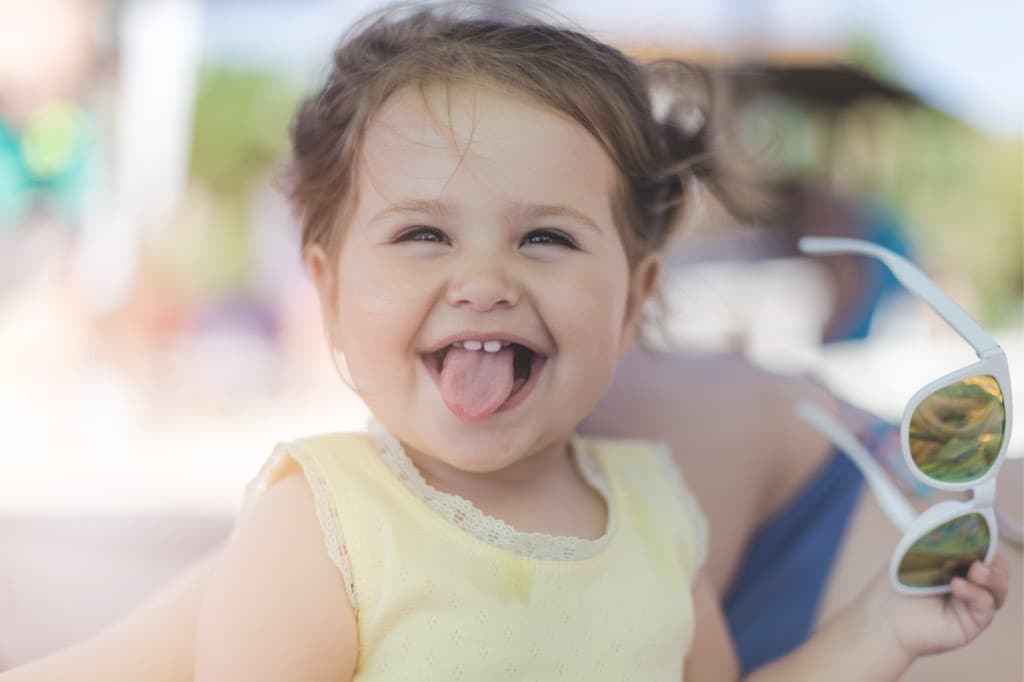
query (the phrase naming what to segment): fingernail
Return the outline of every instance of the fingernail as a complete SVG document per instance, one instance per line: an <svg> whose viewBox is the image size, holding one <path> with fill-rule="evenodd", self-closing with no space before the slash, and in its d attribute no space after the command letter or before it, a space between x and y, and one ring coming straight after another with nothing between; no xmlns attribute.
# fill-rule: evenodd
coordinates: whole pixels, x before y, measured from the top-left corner
<svg viewBox="0 0 1024 682"><path fill-rule="evenodd" d="M977 569L977 573L978 579L983 581L988 579L991 573L991 569L987 565L981 564L979 569Z"/></svg>

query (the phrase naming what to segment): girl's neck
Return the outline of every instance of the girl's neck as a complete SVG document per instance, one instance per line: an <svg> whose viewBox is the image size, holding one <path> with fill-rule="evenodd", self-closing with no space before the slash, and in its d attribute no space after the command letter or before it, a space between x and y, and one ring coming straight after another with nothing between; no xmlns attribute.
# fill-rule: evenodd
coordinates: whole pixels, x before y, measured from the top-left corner
<svg viewBox="0 0 1024 682"><path fill-rule="evenodd" d="M559 481L564 481L567 476L579 477L570 455L570 444L568 439L562 439L555 444L532 454L500 470L480 473L458 469L436 458L403 445L408 456L428 484L441 491L459 495L467 498L529 495Z"/></svg>
<svg viewBox="0 0 1024 682"><path fill-rule="evenodd" d="M595 540L605 535L610 523L610 508L603 494L587 480L580 468L582 464L574 460L569 438L565 438L550 446L495 472L479 473L465 471L410 448L405 448L406 455L419 472L426 484L440 492L461 497L487 516L503 521L517 531Z"/></svg>

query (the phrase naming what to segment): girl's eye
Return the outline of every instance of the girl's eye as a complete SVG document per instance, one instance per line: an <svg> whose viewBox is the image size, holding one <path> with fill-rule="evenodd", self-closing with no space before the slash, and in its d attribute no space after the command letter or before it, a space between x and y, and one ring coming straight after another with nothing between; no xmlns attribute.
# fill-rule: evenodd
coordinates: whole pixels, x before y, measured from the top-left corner
<svg viewBox="0 0 1024 682"><path fill-rule="evenodd" d="M436 228L418 227L406 231L398 236L395 240L397 242L425 242L448 243L448 240L445 234Z"/></svg>
<svg viewBox="0 0 1024 682"><path fill-rule="evenodd" d="M527 234L523 241L523 245L542 245L551 244L570 248L574 249L578 248L571 238L559 232L551 230L535 230Z"/></svg>

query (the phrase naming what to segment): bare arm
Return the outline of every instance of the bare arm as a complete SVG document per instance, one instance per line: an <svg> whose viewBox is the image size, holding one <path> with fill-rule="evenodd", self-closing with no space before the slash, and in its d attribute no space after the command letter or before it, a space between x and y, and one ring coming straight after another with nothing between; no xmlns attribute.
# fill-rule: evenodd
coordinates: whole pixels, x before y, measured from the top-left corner
<svg viewBox="0 0 1024 682"><path fill-rule="evenodd" d="M240 561L239 531L232 537L233 547L224 544L184 570L171 582L117 624L75 645L0 675L0 682L51 682L55 680L74 680L78 682L190 682L196 676L197 640L201 608L208 585L225 581L226 571L218 566L231 558ZM307 550L323 558L326 553L305 484L294 490L302 476L292 476L269 487L276 498L291 488L291 496L299 500L298 511L304 509L308 527L313 529L305 535ZM206 608L207 629L227 626L223 622L215 626L216 617L212 598ZM325 558L328 565L321 573L326 581L340 581L333 565ZM346 597L337 616L344 626L345 616L352 613ZM213 637L207 635L206 648L214 648ZM230 596L222 594L219 599L221 607ZM275 556L284 557L290 552L283 548ZM225 652L207 655L210 661ZM354 620L349 627L354 634ZM320 612L313 607L309 614Z"/></svg>
<svg viewBox="0 0 1024 682"><path fill-rule="evenodd" d="M907 669L912 661L900 653L883 635L884 631L867 622L862 611L852 604L818 631L800 647L785 657L759 668L743 679L752 682L792 682L800 680L829 680L833 682L861 682L865 680L897 680ZM733 645L711 585L702 572L695 583L694 594L697 630L685 667L685 679L690 682L720 682L740 679Z"/></svg>
<svg viewBox="0 0 1024 682"><path fill-rule="evenodd" d="M218 548L196 562L123 620L77 645L0 675L1 682L51 682L56 679L71 682L136 682L143 679L153 682L185 682L193 679L195 630L202 595L213 568L223 552L222 548Z"/></svg>
<svg viewBox="0 0 1024 682"><path fill-rule="evenodd" d="M718 682L736 680L739 675L739 661L713 586L708 576L706 567L700 570L693 583L693 592L695 619L695 631L689 654L686 659L684 679L693 682L713 681Z"/></svg>
<svg viewBox="0 0 1024 682"><path fill-rule="evenodd" d="M897 680L912 662L892 645L892 641L881 634L886 631L875 626L856 605L851 605L788 656L758 669L744 679L754 682L792 682L798 680L828 680L836 682L860 682L864 680ZM689 682L719 682L739 679L739 667L734 647L712 585L703 568L694 581L695 633L685 665L685 679Z"/></svg>
<svg viewBox="0 0 1024 682"><path fill-rule="evenodd" d="M836 682L860 682L864 680L897 681L909 667L913 660L903 655L884 639L880 631L872 630L863 620L859 611L852 605L845 610L792 653L755 671L745 679L751 682L761 682L827 679Z"/></svg>
<svg viewBox="0 0 1024 682"><path fill-rule="evenodd" d="M303 476L292 474L274 484L257 499L255 506L243 513L203 596L196 632L195 682L305 680L311 682L352 680L356 660L357 634L354 614L341 575L324 550L324 541L311 492Z"/></svg>
<svg viewBox="0 0 1024 682"><path fill-rule="evenodd" d="M828 680L835 682L897 681L918 658L961 648L976 639L991 623L996 611L1004 604L1008 589L1008 561L999 554L988 567L975 561L966 579L954 578L952 594L921 597L901 595L892 590L885 565L860 596L791 653L754 671L744 679L750 682L790 682ZM709 582L701 574L694 586L697 633L686 664L687 679L692 681L736 680L736 667L731 642Z"/></svg>

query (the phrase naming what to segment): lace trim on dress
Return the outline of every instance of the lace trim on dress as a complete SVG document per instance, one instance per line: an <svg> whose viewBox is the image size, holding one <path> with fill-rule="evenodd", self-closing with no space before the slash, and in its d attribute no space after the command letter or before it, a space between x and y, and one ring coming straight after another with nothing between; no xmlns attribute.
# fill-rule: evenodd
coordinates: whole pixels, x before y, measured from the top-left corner
<svg viewBox="0 0 1024 682"><path fill-rule="evenodd" d="M706 559L708 548L708 527L706 519L695 497L686 484L682 471L673 457L669 446L663 443L659 443L654 451L656 459L661 467L674 490L686 509L688 517L694 529L694 539L696 554L694 565L694 576Z"/></svg>
<svg viewBox="0 0 1024 682"><path fill-rule="evenodd" d="M567 561L584 559L592 556L605 546L615 529L616 515L606 481L597 462L577 436L571 439L571 451L575 464L586 481L603 496L608 512L608 523L604 534L596 539L551 535L543 533L519 531L504 521L487 515L470 501L460 496L438 490L426 482L396 437L378 422L370 420L368 431L383 462L407 488L447 521L489 545L524 557L544 560Z"/></svg>

